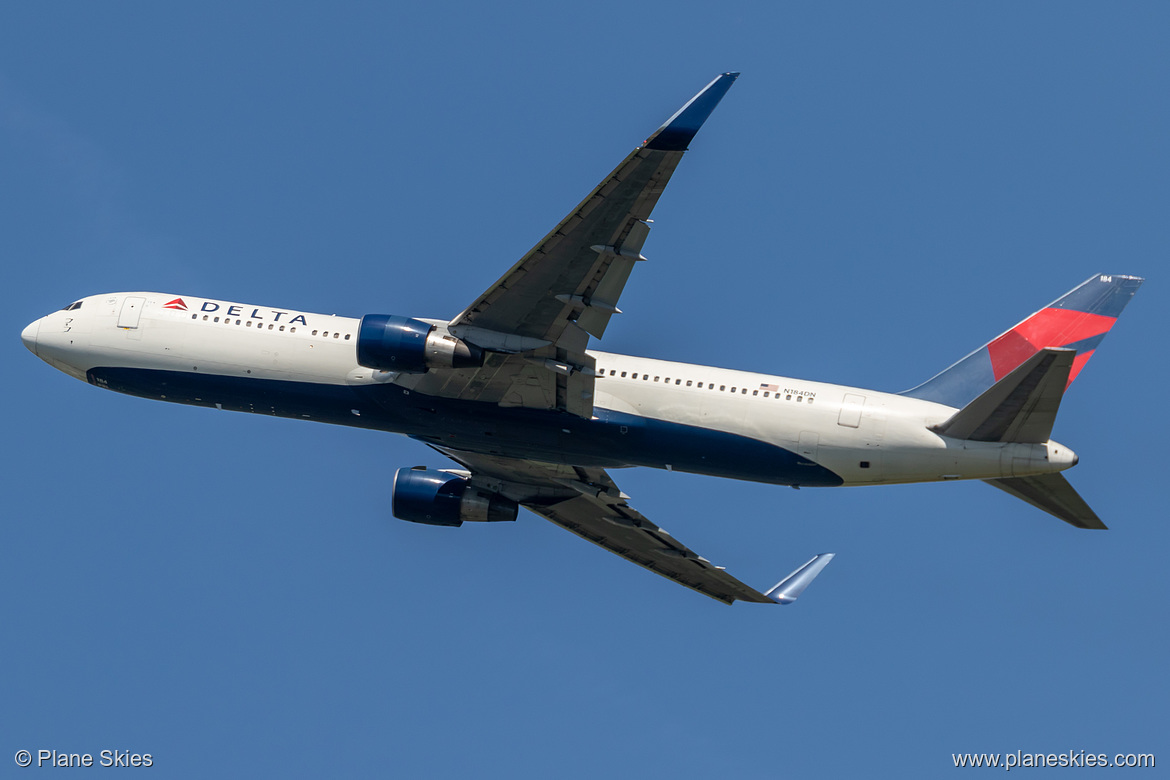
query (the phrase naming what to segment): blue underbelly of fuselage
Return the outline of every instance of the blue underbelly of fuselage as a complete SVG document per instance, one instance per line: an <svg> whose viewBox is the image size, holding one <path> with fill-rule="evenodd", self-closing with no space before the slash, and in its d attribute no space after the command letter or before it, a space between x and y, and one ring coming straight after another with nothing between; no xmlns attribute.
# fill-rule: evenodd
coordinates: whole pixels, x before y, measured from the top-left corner
<svg viewBox="0 0 1170 780"><path fill-rule="evenodd" d="M444 447L508 457L608 468L643 466L767 483L809 486L838 486L844 481L837 474L782 447L745 436L596 408L592 420L554 411L500 407L496 404L440 398L412 392L393 384L350 386L146 369L98 367L86 372L91 384L126 394L178 403L330 423L398 433Z"/></svg>

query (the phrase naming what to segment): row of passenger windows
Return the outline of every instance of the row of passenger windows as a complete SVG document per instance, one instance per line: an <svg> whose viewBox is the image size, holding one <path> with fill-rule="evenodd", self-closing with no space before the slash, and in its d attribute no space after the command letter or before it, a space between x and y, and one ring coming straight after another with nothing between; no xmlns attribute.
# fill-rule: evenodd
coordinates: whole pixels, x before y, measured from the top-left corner
<svg viewBox="0 0 1170 780"><path fill-rule="evenodd" d="M750 391L752 396L772 397L792 401L814 403L814 397L776 391L772 389L761 389L766 386L761 384L761 387ZM732 386L722 384L718 386L719 391L745 395L749 394L749 388ZM685 387L694 386L698 389L714 390L716 387L715 383L696 382L692 380L685 380ZM653 377L653 381L671 385L672 377L663 378L659 375ZM674 378L672 383L676 386L683 386L684 380L679 378ZM605 369L598 369L598 378L607 376ZM649 374L641 374L642 381L650 381L651 377ZM629 379L639 380L639 372L633 372ZM608 376L617 376L617 370L608 370ZM628 372L622 370L619 377L626 378Z"/></svg>
<svg viewBox="0 0 1170 780"><path fill-rule="evenodd" d="M327 338L331 336L336 339L341 338L342 334L339 332L320 331L321 338ZM286 330L286 325L277 325L273 323L267 323L267 330L277 330L282 332ZM202 318L205 321L210 321L216 323L222 322L220 316L211 317L205 314ZM243 322L248 328L253 326L252 320L247 320L235 319L234 324L238 326ZM222 320L223 324L233 324L233 319L225 316ZM288 328L288 333L295 333L297 329L294 325ZM257 329L263 329L266 323L260 322L256 324ZM344 340L350 340L352 334L344 334ZM315 329L310 334L317 337L319 331ZM200 316L197 314L192 314L192 319L195 320Z"/></svg>

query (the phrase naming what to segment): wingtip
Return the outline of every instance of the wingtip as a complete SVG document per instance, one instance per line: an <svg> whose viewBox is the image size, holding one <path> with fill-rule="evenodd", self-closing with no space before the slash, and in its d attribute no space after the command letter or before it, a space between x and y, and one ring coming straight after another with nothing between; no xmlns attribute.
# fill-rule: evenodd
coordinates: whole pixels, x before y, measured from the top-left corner
<svg viewBox="0 0 1170 780"><path fill-rule="evenodd" d="M716 77L672 116L648 138L644 144L644 148L665 151L686 151L690 142L740 74L736 72L725 72Z"/></svg>
<svg viewBox="0 0 1170 780"><path fill-rule="evenodd" d="M808 586L831 561L835 557L835 553L822 553L815 556L779 582L765 593L767 597L782 605L791 604L801 595Z"/></svg>

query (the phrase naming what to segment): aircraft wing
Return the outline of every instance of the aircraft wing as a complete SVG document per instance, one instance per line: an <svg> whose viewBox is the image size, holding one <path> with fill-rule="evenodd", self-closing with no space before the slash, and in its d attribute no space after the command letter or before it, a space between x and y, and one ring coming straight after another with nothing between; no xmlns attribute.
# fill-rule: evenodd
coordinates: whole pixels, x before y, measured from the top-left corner
<svg viewBox="0 0 1170 780"><path fill-rule="evenodd" d="M430 445L470 471L472 482L512 499L529 510L572 532L653 572L727 604L738 600L760 603L791 603L834 555L818 555L766 593L761 593L695 553L629 505L627 496L621 492L605 470L479 454Z"/></svg>
<svg viewBox="0 0 1170 780"><path fill-rule="evenodd" d="M601 338L612 315L618 312L616 304L649 232L648 218L692 139L739 74L726 72L712 81L615 168L576 208L483 294L447 325L452 334L490 352L484 367L433 372L412 381L417 391L447 397L494 402L506 406L558 409L588 418L592 415L593 361L585 355L589 335Z"/></svg>

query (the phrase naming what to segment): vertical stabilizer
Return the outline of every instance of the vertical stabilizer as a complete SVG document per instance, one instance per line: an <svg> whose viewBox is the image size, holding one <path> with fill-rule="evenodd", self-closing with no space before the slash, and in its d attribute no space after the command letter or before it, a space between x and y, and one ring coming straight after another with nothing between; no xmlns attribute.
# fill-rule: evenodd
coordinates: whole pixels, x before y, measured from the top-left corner
<svg viewBox="0 0 1170 780"><path fill-rule="evenodd" d="M960 408L964 407L1041 350L1048 348L1074 349L1076 353L1067 382L1071 384L1143 282L1140 277L1117 275L1095 275L1068 293L926 382L900 394Z"/></svg>

